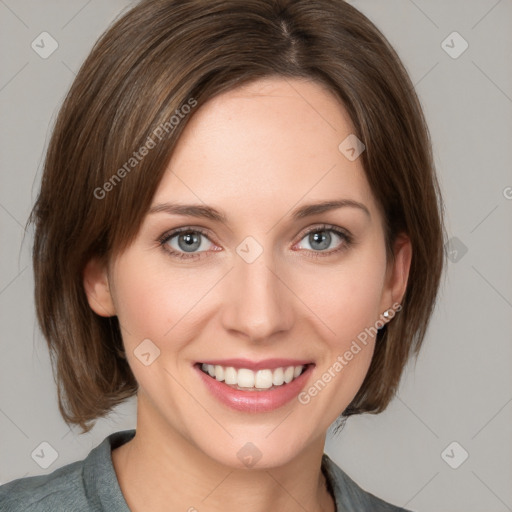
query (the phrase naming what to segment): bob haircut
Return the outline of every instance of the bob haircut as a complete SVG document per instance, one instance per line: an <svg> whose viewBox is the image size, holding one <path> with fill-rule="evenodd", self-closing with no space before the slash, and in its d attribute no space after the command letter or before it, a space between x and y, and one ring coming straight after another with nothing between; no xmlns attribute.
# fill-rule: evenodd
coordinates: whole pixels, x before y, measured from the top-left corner
<svg viewBox="0 0 512 512"><path fill-rule="evenodd" d="M97 419L137 392L138 385L126 359L117 317L103 318L90 309L83 286L83 268L93 256L108 262L132 243L146 214L179 137L194 112L214 96L267 76L313 80L332 91L349 112L356 136L366 145L360 157L369 183L384 219L387 258L393 258L392 244L397 234L406 232L413 246L409 279L400 314L378 331L373 358L365 379L356 396L339 418L366 412L383 412L395 393L408 357L418 354L433 311L444 266L444 207L434 168L430 137L420 104L403 64L383 35L364 15L342 0L143 0L121 17L99 38L77 75L58 114L46 154L40 192L28 221L35 225L33 256L37 318L49 348L61 415L67 423L77 424L87 433Z"/></svg>

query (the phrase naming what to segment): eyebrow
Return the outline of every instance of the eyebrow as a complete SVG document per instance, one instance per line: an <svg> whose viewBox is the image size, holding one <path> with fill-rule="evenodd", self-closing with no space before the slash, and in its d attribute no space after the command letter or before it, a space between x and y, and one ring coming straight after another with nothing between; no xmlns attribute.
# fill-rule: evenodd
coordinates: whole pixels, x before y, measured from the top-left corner
<svg viewBox="0 0 512 512"><path fill-rule="evenodd" d="M194 204L187 205L185 204L161 203L150 207L149 214L164 212L173 215L181 215L208 219L226 224L228 223L227 216L222 212L208 205ZM298 220L307 217L344 207L356 208L364 212L370 219L371 217L369 210L364 204L354 200L348 199L341 199L339 200L332 200L304 205L292 211L291 216L293 220Z"/></svg>

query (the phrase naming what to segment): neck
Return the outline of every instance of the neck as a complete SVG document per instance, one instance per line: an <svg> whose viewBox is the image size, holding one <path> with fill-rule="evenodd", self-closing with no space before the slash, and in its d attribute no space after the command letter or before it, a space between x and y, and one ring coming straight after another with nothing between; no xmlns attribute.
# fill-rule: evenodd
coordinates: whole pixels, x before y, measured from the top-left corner
<svg viewBox="0 0 512 512"><path fill-rule="evenodd" d="M321 466L325 437L318 439L284 465L259 469L255 467L239 469L227 466L211 458L175 429L154 414L148 404L139 399L136 435L132 440L112 451L112 459L122 492L131 512L181 510L190 512L243 510L247 512L261 512L272 510L287 512L305 511L335 512L334 500L327 490L325 478L321 470Z"/></svg>

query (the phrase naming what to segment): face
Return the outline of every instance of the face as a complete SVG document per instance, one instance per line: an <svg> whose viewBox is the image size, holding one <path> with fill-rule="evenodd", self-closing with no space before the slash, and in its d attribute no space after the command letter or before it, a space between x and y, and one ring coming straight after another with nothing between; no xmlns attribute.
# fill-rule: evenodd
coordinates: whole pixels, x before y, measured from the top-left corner
<svg viewBox="0 0 512 512"><path fill-rule="evenodd" d="M240 449L262 453L260 467L280 466L316 443L323 442L327 428L352 400L362 383L371 362L375 339L368 331L404 293L410 258L408 241L396 245L394 263L387 262L382 217L366 179L360 158L350 160L337 146L354 131L341 102L315 81L272 79L261 80L214 98L196 112L182 135L135 241L101 275L91 263L86 272L86 288L91 306L99 315L117 314L121 325L128 361L139 384L139 409L157 425L218 462L237 468L243 465ZM304 208L328 202L339 202L336 207ZM178 211L185 204L200 208Z"/></svg>

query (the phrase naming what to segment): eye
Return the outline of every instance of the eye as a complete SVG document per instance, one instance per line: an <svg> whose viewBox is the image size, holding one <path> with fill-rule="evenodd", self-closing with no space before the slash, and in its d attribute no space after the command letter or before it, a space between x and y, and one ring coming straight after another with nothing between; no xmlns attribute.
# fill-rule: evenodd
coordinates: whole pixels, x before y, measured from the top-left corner
<svg viewBox="0 0 512 512"><path fill-rule="evenodd" d="M162 247L170 256L180 259L198 259L206 255L211 251L218 251L222 249L216 246L209 238L208 233L198 228L186 227L178 228L166 233L160 237L159 242ZM353 243L352 236L344 230L336 226L326 225L312 227L302 237L298 245L300 249L306 249L307 253L314 257L325 256L329 256L349 248ZM304 239L309 248L300 246ZM333 250L328 249L334 246Z"/></svg>
<svg viewBox="0 0 512 512"><path fill-rule="evenodd" d="M309 247L305 247L308 251L312 251L312 256L328 256L348 248L352 243L352 237L342 229L335 226L324 225L322 226L317 226L307 231L299 243L300 244L304 239ZM333 251L328 249L334 247Z"/></svg>
<svg viewBox="0 0 512 512"><path fill-rule="evenodd" d="M207 252L213 244L209 239L206 232L196 228L185 227L176 229L163 235L159 241L163 248L174 257L181 258L199 258L203 252Z"/></svg>

